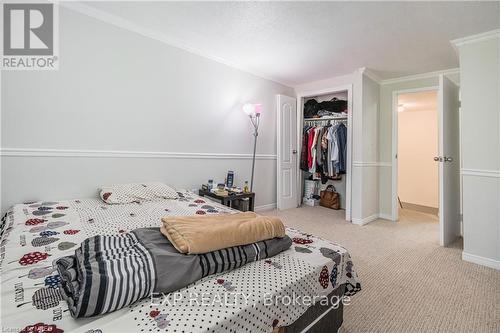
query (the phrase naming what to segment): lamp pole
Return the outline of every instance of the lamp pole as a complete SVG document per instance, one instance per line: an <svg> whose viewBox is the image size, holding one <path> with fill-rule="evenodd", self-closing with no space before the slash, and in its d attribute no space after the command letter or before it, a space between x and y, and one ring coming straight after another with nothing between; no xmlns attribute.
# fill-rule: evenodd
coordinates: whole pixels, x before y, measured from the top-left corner
<svg viewBox="0 0 500 333"><path fill-rule="evenodd" d="M252 165L251 174L250 191L253 192L254 171L255 167L256 151L256 146L258 134L258 129L260 121L260 113L257 113L249 116L252 124L254 128L254 134L253 132L254 140L253 154Z"/></svg>

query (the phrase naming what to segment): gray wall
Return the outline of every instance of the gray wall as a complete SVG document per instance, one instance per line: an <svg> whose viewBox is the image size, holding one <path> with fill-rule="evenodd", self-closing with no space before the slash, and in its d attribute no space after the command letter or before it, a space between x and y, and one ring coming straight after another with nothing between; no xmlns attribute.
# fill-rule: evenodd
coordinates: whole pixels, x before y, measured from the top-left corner
<svg viewBox="0 0 500 333"><path fill-rule="evenodd" d="M236 172L236 185L249 180L253 139L250 122L241 110L241 105L246 102L262 103L264 108L257 152L256 179L257 205L273 205L276 201L276 167L275 94L295 95L293 89L164 44L127 30L60 8L60 67L58 71L15 71L2 73L1 173L2 211L12 204L31 199L59 199L94 196L98 185L118 182L161 181L180 187L193 188L210 178L222 181L228 169ZM146 153L138 156L119 153L124 151L143 152L174 152L180 155ZM207 154L199 158L198 153Z"/></svg>
<svg viewBox="0 0 500 333"><path fill-rule="evenodd" d="M500 269L500 37L477 41L459 46L462 111L461 120L462 143L463 211L464 259L483 263Z"/></svg>
<svg viewBox="0 0 500 333"><path fill-rule="evenodd" d="M378 154L378 123L379 101L379 84L366 75L365 69L360 69L354 73L353 124L353 147L352 170L352 221L356 224L364 224L372 221L378 218L378 174L377 170L378 166L377 160Z"/></svg>
<svg viewBox="0 0 500 333"><path fill-rule="evenodd" d="M363 189L362 193L363 209L362 213L364 218L378 216L379 212L379 201L378 158L379 150L378 137L379 125L378 127L379 111L379 105L380 85L364 74L362 78L362 89L363 93L362 104L363 120L362 141L361 145L362 149L362 157L361 161L365 162L363 166Z"/></svg>

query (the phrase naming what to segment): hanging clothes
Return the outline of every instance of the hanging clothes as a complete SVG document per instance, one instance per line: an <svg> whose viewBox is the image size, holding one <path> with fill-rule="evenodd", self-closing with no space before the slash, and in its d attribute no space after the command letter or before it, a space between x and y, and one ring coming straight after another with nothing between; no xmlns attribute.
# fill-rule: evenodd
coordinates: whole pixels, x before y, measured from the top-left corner
<svg viewBox="0 0 500 333"><path fill-rule="evenodd" d="M303 133L302 146L300 160L300 166L301 170L306 171L312 174L312 179L320 179L325 182L329 179L338 179L340 174L345 174L346 167L347 147L347 127L342 123L338 123L334 125L320 126L304 126Z"/></svg>
<svg viewBox="0 0 500 333"><path fill-rule="evenodd" d="M316 149L316 172L322 174L323 172L322 153L321 144L322 136L324 131L324 127L319 127L317 130Z"/></svg>
<svg viewBox="0 0 500 333"><path fill-rule="evenodd" d="M347 154L347 127L342 123L341 123L337 125L338 127L336 133L337 140L338 146L338 174L345 174L346 170Z"/></svg>
<svg viewBox="0 0 500 333"><path fill-rule="evenodd" d="M335 136L334 134L335 130L335 126L333 126L329 128L327 136L328 144L327 152L327 156L329 168L328 176L332 178L335 174L335 169L333 161L333 153L335 144Z"/></svg>
<svg viewBox="0 0 500 333"><path fill-rule="evenodd" d="M311 145L311 165L309 171L309 172L313 174L316 172L317 160L317 141L320 130L320 127L315 127L311 130L313 134L313 139Z"/></svg>
<svg viewBox="0 0 500 333"><path fill-rule="evenodd" d="M301 148L300 165L300 169L304 171L308 171L308 150L307 152L308 146L308 132L309 126L305 126L303 130L302 144Z"/></svg>
<svg viewBox="0 0 500 333"><path fill-rule="evenodd" d="M307 147L308 155L308 172L312 168L314 160L313 159L313 144L315 136L315 128L313 127L311 127L308 132L308 149Z"/></svg>
<svg viewBox="0 0 500 333"><path fill-rule="evenodd" d="M329 126L324 127L322 134L321 141L321 160L323 175L328 175L330 171L331 168L328 157L328 132L331 126L327 125Z"/></svg>

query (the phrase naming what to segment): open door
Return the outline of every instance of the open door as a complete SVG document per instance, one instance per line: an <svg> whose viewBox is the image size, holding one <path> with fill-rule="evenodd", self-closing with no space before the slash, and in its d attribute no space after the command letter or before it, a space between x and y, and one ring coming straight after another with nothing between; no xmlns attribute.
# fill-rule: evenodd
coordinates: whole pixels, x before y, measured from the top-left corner
<svg viewBox="0 0 500 333"><path fill-rule="evenodd" d="M439 102L438 115L439 137L439 156L434 158L439 164L439 206L440 244L443 246L449 246L460 234L460 175L459 124L459 88L450 80L443 75L439 76Z"/></svg>
<svg viewBox="0 0 500 333"><path fill-rule="evenodd" d="M282 210L297 207L298 198L297 189L297 117L296 102L295 98L283 95L277 95L277 208Z"/></svg>

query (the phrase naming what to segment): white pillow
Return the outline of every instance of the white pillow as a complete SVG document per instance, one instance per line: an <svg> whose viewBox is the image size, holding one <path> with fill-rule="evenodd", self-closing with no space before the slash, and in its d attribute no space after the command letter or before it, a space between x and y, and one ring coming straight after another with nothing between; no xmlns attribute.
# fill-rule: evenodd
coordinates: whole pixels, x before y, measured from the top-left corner
<svg viewBox="0 0 500 333"><path fill-rule="evenodd" d="M166 199L177 199L178 197L177 191L165 184L156 182L154 183L144 183L122 184L118 184L107 186L100 186L100 196L103 201L108 204L120 204L144 201L152 201Z"/></svg>

